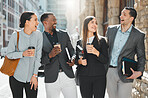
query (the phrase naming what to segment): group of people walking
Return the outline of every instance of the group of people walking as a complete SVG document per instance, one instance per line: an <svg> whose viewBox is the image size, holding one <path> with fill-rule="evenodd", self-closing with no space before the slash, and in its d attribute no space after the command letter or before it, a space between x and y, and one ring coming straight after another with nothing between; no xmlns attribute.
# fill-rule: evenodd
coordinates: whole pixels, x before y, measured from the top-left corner
<svg viewBox="0 0 148 98"><path fill-rule="evenodd" d="M49 12L43 13L40 19L44 27L44 32L42 33L36 29L39 23L36 14L32 12L27 11L23 13L20 18L20 28L23 28L19 32L19 41L18 45L19 51L16 51L17 37L17 32L14 32L11 37L8 46L7 55L9 59L15 59L20 58L20 60L13 76L10 76L9 80L10 86L12 92L13 98L23 98L23 89L25 89L26 94L26 98L37 98L38 84L38 79L37 77L38 73L38 69L41 65L44 65L45 82L46 96L48 98L60 98L60 92L62 92L65 98L77 98L77 90L76 88L75 75L78 81L82 98L104 98L106 89L110 98L130 98L132 90L132 84L133 80L137 78L143 74L145 62L145 51L144 40L145 34L141 31L134 27L134 23L137 13L135 9L130 7L126 7L121 11L120 21L119 25L108 26L107 32L105 37L98 35L97 29L97 19L93 16L88 16L84 19L82 31L82 37L77 41L76 52L71 43L69 36L66 31L56 29L57 20L53 12ZM129 58L134 60L136 54L137 58L138 65L136 70L131 69L132 75L128 77L122 74L121 68L122 64L121 61L123 57ZM72 57L76 54L76 58L70 61L67 55L67 51L69 51L69 55ZM72 67L75 63L77 67L76 76L73 71ZM31 51L30 46L34 47L35 51Z"/></svg>

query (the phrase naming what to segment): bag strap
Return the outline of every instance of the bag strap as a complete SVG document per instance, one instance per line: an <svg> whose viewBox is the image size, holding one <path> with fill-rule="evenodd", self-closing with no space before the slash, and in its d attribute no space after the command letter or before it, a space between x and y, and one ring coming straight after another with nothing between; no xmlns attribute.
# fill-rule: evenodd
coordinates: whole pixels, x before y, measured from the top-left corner
<svg viewBox="0 0 148 98"><path fill-rule="evenodd" d="M17 51L19 51L18 46L19 36L19 32L17 30Z"/></svg>

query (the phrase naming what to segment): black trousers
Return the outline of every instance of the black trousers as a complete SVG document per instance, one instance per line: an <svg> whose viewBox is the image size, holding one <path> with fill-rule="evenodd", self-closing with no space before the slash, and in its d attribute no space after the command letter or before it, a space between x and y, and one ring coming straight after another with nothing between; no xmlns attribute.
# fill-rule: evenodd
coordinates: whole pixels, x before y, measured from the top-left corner
<svg viewBox="0 0 148 98"><path fill-rule="evenodd" d="M20 82L16 80L12 75L10 78L9 76L9 82L13 97L14 98L23 98L23 88L25 88L26 96L26 98L37 98L37 88L35 91L33 87L31 91L30 87L31 89L31 86L29 82L25 83Z"/></svg>
<svg viewBox="0 0 148 98"><path fill-rule="evenodd" d="M79 77L80 83L80 90L82 97L83 98L104 98L105 94L106 84L106 76L81 76Z"/></svg>

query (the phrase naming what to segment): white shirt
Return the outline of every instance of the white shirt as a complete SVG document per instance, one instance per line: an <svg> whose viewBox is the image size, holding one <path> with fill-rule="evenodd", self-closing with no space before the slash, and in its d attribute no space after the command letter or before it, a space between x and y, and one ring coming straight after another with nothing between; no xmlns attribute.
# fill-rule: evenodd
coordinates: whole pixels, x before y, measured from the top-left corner
<svg viewBox="0 0 148 98"><path fill-rule="evenodd" d="M87 43L92 43L95 36L93 36L87 39Z"/></svg>

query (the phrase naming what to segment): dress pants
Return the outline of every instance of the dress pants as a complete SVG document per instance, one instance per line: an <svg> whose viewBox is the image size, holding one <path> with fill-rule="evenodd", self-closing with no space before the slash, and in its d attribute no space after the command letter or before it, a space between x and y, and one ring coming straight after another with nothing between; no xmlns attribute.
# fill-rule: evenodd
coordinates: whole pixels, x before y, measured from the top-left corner
<svg viewBox="0 0 148 98"><path fill-rule="evenodd" d="M118 75L118 71L117 68L109 68L107 75L107 90L109 97L110 98L131 98L132 88L132 83L123 83L120 79Z"/></svg>
<svg viewBox="0 0 148 98"><path fill-rule="evenodd" d="M74 78L70 78L63 72L59 72L59 73L58 77L56 81L52 83L45 83L46 94L46 98L60 98L60 92L62 92L64 96L64 98L77 98L77 94L76 85Z"/></svg>
<svg viewBox="0 0 148 98"><path fill-rule="evenodd" d="M104 98L105 94L106 84L106 76L81 76L79 77L80 85L80 90L82 97L83 98Z"/></svg>
<svg viewBox="0 0 148 98"><path fill-rule="evenodd" d="M37 88L35 91L33 87L31 91L30 87L31 88L30 82L26 83L23 83L18 81L12 76L10 77L9 78L9 82L13 97L14 98L23 98L23 88L25 88L26 96L26 98L37 98Z"/></svg>

